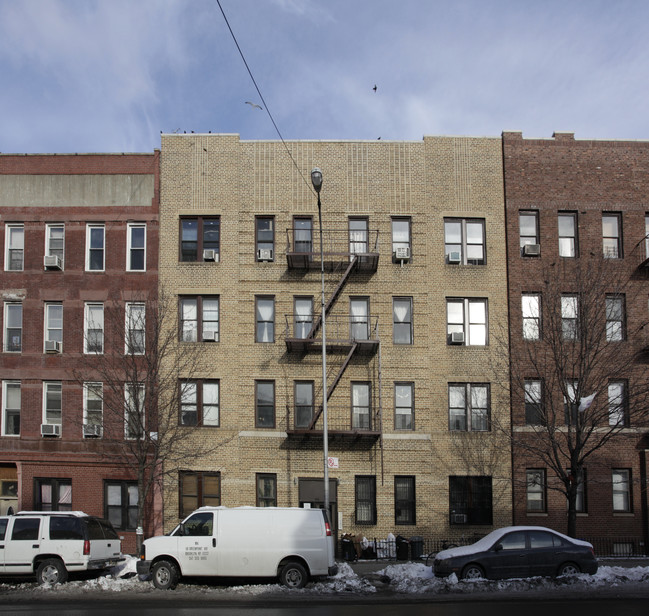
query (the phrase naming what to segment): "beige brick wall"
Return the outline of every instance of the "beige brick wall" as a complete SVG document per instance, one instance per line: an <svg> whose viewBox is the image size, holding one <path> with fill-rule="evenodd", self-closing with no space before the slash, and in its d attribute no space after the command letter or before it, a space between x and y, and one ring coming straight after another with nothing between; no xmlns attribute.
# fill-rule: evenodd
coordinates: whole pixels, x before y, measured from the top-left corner
<svg viewBox="0 0 649 616"><path fill-rule="evenodd" d="M510 459L496 433L459 435L448 431L448 382L489 382L493 347L451 347L446 345L446 296L488 298L490 333L507 313L501 139L428 137L419 142L301 141L241 141L237 135L163 135L161 161L160 252L160 284L167 294L219 294L221 301L221 336L218 344L203 344L208 376L221 381L221 427L200 429L200 438L225 442L210 459L190 470L220 470L222 479L222 505L255 505L255 473L277 473L279 506L298 506L298 478L322 478L323 458L320 442L308 448L286 446L286 407L292 407L295 379L313 379L317 393L321 382L320 354L303 356L288 353L282 337L286 314L292 313L294 295L313 295L316 315L320 305L320 271L300 274L288 270L285 252L293 215L313 215L315 241L318 237L316 198L310 184L310 170L317 165L323 170L322 208L324 229L337 228L346 233L348 216L368 216L370 230L378 229L380 258L375 274L354 273L332 309L332 314L349 314L349 296L369 296L371 314L378 316L381 352L368 359L353 360L329 402L331 414L350 406L350 381L372 381L373 407L382 409L383 435L371 448L332 441L329 454L339 458L340 467L329 474L338 480L337 496L343 531L378 537L393 534L445 537L453 533L487 532L489 527L448 527L448 475L489 474L493 477L495 527L511 522ZM487 266L453 266L444 264L444 216L478 217L486 220ZM178 263L179 217L185 213L221 216L221 251L219 263ZM354 476L376 475L378 525L354 527ZM415 527L394 525L394 475L416 475L417 523ZM255 429L254 406L254 379L270 379L276 382L276 429ZM392 344L392 297L413 297L414 345L400 346ZM415 430L407 432L394 430L394 382L415 382ZM255 344L255 295L275 295L276 343ZM391 216L412 217L412 261L402 266L391 259ZM271 263L255 262L255 215L272 215L275 219L275 260ZM509 414L507 390L494 385L491 389L491 414L507 423ZM167 529L178 522L178 488L175 479L169 482L164 510ZM342 274L327 273L327 293L332 291Z"/></svg>

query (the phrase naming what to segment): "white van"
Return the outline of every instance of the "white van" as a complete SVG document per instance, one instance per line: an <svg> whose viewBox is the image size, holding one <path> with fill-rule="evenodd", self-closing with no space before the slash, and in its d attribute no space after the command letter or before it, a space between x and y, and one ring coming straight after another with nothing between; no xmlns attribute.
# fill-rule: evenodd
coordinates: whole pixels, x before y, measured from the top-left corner
<svg viewBox="0 0 649 616"><path fill-rule="evenodd" d="M334 558L334 542L326 512L321 509L241 507L237 508L215 507L202 507L186 518L170 535L150 538L144 541L137 569L139 575L152 575L153 583L158 589L173 589L182 576L263 577L278 578L285 585L292 588L301 588L314 576L336 575L337 569Z"/></svg>

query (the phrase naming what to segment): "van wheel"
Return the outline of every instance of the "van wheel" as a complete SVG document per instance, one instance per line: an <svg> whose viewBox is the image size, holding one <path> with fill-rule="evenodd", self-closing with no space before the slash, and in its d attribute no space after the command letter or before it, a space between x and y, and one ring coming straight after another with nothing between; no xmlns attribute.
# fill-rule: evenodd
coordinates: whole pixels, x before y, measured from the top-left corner
<svg viewBox="0 0 649 616"><path fill-rule="evenodd" d="M171 590L176 587L179 579L179 574L177 566L169 561L163 560L155 563L152 568L152 579L155 587L162 590Z"/></svg>
<svg viewBox="0 0 649 616"><path fill-rule="evenodd" d="M65 583L68 578L68 573L62 561L55 558L51 558L43 561L39 564L36 573L37 582L40 584L48 584L52 585Z"/></svg>
<svg viewBox="0 0 649 616"><path fill-rule="evenodd" d="M304 587L308 580L308 575L306 570L303 565L295 561L290 561L281 569L280 576L280 582L287 587L299 589Z"/></svg>

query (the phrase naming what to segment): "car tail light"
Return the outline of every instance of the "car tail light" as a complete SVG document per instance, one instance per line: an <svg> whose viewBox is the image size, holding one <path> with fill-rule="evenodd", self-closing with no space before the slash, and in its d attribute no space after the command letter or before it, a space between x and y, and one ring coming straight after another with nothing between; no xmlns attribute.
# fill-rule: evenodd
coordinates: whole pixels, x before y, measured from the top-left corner
<svg viewBox="0 0 649 616"><path fill-rule="evenodd" d="M332 536L331 527L329 522L325 522L325 526L326 536Z"/></svg>
<svg viewBox="0 0 649 616"><path fill-rule="evenodd" d="M90 541L88 540L84 540L83 555L90 555Z"/></svg>

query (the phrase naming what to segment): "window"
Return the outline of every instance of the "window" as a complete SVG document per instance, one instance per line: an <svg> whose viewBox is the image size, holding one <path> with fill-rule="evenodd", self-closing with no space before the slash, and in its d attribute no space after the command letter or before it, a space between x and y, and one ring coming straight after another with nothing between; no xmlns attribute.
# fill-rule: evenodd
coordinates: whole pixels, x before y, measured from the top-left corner
<svg viewBox="0 0 649 616"><path fill-rule="evenodd" d="M451 525L464 524L489 525L493 524L492 507L492 478L488 476L449 476L449 517Z"/></svg>
<svg viewBox="0 0 649 616"><path fill-rule="evenodd" d="M22 303L18 302L6 302L4 305L4 350L7 352L22 352Z"/></svg>
<svg viewBox="0 0 649 616"><path fill-rule="evenodd" d="M45 256L58 257L59 268L64 269L64 250L65 228L63 224L48 224L46 227L46 233Z"/></svg>
<svg viewBox="0 0 649 616"><path fill-rule="evenodd" d="M395 383L394 389L395 401L395 410L394 425L396 430L414 430L414 383Z"/></svg>
<svg viewBox="0 0 649 616"><path fill-rule="evenodd" d="M606 295L606 340L612 342L625 340L625 299L623 295Z"/></svg>
<svg viewBox="0 0 649 616"><path fill-rule="evenodd" d="M138 355L143 355L146 350L146 327L146 307L144 303L127 303L125 307L125 354Z"/></svg>
<svg viewBox="0 0 649 616"><path fill-rule="evenodd" d="M371 427L371 408L370 383L360 383L356 382L351 384L352 412L352 429L364 429L369 430Z"/></svg>
<svg viewBox="0 0 649 616"><path fill-rule="evenodd" d="M145 424L145 385L142 383L129 383L125 385L125 414L124 418L125 430L125 438L130 439L140 439L144 438Z"/></svg>
<svg viewBox="0 0 649 616"><path fill-rule="evenodd" d="M12 531L11 539L15 541L37 541L39 536L40 520L39 518L20 517L15 519Z"/></svg>
<svg viewBox="0 0 649 616"><path fill-rule="evenodd" d="M255 221L256 233L256 261L274 261L274 217L256 217Z"/></svg>
<svg viewBox="0 0 649 616"><path fill-rule="evenodd" d="M577 216L575 213L558 213L559 257L577 257L577 224L576 220Z"/></svg>
<svg viewBox="0 0 649 616"><path fill-rule="evenodd" d="M61 303L49 303L45 305L45 351L54 350L61 352L62 348L63 328L63 307ZM55 348L47 343L58 343Z"/></svg>
<svg viewBox="0 0 649 616"><path fill-rule="evenodd" d="M631 469L612 469L612 485L613 507L613 512L632 512L631 484Z"/></svg>
<svg viewBox="0 0 649 616"><path fill-rule="evenodd" d="M350 311L351 331L350 336L352 340L368 340L370 327L369 316L369 298L350 298Z"/></svg>
<svg viewBox="0 0 649 616"><path fill-rule="evenodd" d="M84 352L89 353L100 354L104 352L104 305L101 303L85 303L84 320L85 321Z"/></svg>
<svg viewBox="0 0 649 616"><path fill-rule="evenodd" d="M540 294L532 294L524 293L522 296L522 312L523 334L523 339L528 340L539 340L541 336L541 298Z"/></svg>
<svg viewBox="0 0 649 616"><path fill-rule="evenodd" d="M261 473L256 474L256 507L277 507L277 478L275 474Z"/></svg>
<svg viewBox="0 0 649 616"><path fill-rule="evenodd" d="M411 255L411 222L410 218L392 218L392 252L395 257L397 257L397 253L400 255L404 253Z"/></svg>
<svg viewBox="0 0 649 616"><path fill-rule="evenodd" d="M649 214L645 215L645 255L648 260L649 258Z"/></svg>
<svg viewBox="0 0 649 616"><path fill-rule="evenodd" d="M220 382L216 380L191 380L182 382L180 386L180 424L190 426L219 426L220 416L220 408L219 404L220 394Z"/></svg>
<svg viewBox="0 0 649 616"><path fill-rule="evenodd" d="M24 268L24 224L7 224L5 227L5 271L22 271Z"/></svg>
<svg viewBox="0 0 649 616"><path fill-rule="evenodd" d="M220 261L220 217L184 217L180 219L180 262L187 262Z"/></svg>
<svg viewBox="0 0 649 616"><path fill-rule="evenodd" d="M274 297L265 297L257 296L255 299L255 310L256 320L255 341L262 343L273 343L275 330L275 301Z"/></svg>
<svg viewBox="0 0 649 616"><path fill-rule="evenodd" d="M314 383L311 381L296 381L294 385L295 413L295 428L309 428L314 415Z"/></svg>
<svg viewBox="0 0 649 616"><path fill-rule="evenodd" d="M275 425L275 381L255 381L255 423L256 427L265 428L273 428Z"/></svg>
<svg viewBox="0 0 649 616"><path fill-rule="evenodd" d="M62 386L61 382L43 382L43 423L50 425L56 424L61 425L62 421Z"/></svg>
<svg viewBox="0 0 649 616"><path fill-rule="evenodd" d="M524 383L525 413L525 421L527 425L543 425L546 423L545 418L545 414L543 400L543 384L541 380L533 379L526 379Z"/></svg>
<svg viewBox="0 0 649 616"><path fill-rule="evenodd" d="M459 298L453 299L447 299L447 344L454 344L483 346L487 344L487 299Z"/></svg>
<svg viewBox="0 0 649 616"><path fill-rule="evenodd" d="M412 303L412 298L393 298L393 342L396 344L413 344Z"/></svg>
<svg viewBox="0 0 649 616"><path fill-rule="evenodd" d="M564 340L579 340L579 312L578 299L577 295L562 295L561 302L562 336Z"/></svg>
<svg viewBox="0 0 649 616"><path fill-rule="evenodd" d="M395 494L395 525L416 525L415 476L395 476L394 484Z"/></svg>
<svg viewBox="0 0 649 616"><path fill-rule="evenodd" d="M569 380L565 382L564 405L564 412L566 424L576 425L579 418L579 405L578 392L579 382L576 380Z"/></svg>
<svg viewBox="0 0 649 616"><path fill-rule="evenodd" d="M21 385L19 381L3 381L2 398L2 436L20 436L21 393Z"/></svg>
<svg viewBox="0 0 649 616"><path fill-rule="evenodd" d="M621 214L617 213L604 213L602 217L603 254L605 258L620 258L623 256L622 251L622 225Z"/></svg>
<svg viewBox="0 0 649 616"><path fill-rule="evenodd" d="M545 469L528 469L526 472L526 491L527 513L546 513L546 473Z"/></svg>
<svg viewBox="0 0 649 616"><path fill-rule="evenodd" d="M489 415L490 399L489 384L455 383L448 386L449 414L450 431L489 431Z"/></svg>
<svg viewBox="0 0 649 616"><path fill-rule="evenodd" d="M104 271L105 267L105 225L88 224L86 234L86 271Z"/></svg>
<svg viewBox="0 0 649 616"><path fill-rule="evenodd" d="M103 384L100 382L85 382L83 386L84 403L83 432L83 437L94 437L101 436L103 423Z"/></svg>
<svg viewBox="0 0 649 616"><path fill-rule="evenodd" d="M35 478L34 503L34 509L37 511L72 511L71 483L71 479L47 478Z"/></svg>
<svg viewBox="0 0 649 616"><path fill-rule="evenodd" d="M587 513L587 493L586 489L587 479L587 474L586 469L582 469L575 481L576 485L576 494L575 509L577 513ZM570 471L568 469L566 474L570 475Z"/></svg>
<svg viewBox="0 0 649 616"><path fill-rule="evenodd" d="M218 341L220 336L219 327L219 297L215 296L196 296L194 297L181 297L180 302L180 336L182 341L187 342L196 342L198 339L198 332L201 332L201 341Z"/></svg>
<svg viewBox="0 0 649 616"><path fill-rule="evenodd" d="M376 490L376 476L355 476L355 523L363 525L373 525L377 523Z"/></svg>
<svg viewBox="0 0 649 616"><path fill-rule="evenodd" d="M627 427L629 422L628 411L628 406L627 385L626 381L610 381L608 384L608 414L610 426Z"/></svg>
<svg viewBox="0 0 649 616"><path fill-rule="evenodd" d="M221 480L220 473L214 472L179 471L179 478L180 498L179 517L183 519L201 506L221 506Z"/></svg>
<svg viewBox="0 0 649 616"><path fill-rule="evenodd" d="M368 252L368 239L369 234L368 225L368 220L365 218L350 218L348 223L349 227L349 252L352 254L363 254Z"/></svg>
<svg viewBox="0 0 649 616"><path fill-rule="evenodd" d="M127 271L146 271L146 224L142 223L128 223L127 230L127 262L126 267Z"/></svg>
<svg viewBox="0 0 649 616"><path fill-rule="evenodd" d="M300 253L313 253L313 223L311 217L294 217L294 251Z"/></svg>
<svg viewBox="0 0 649 616"><path fill-rule="evenodd" d="M526 256L538 256L538 252L536 253L524 247L529 245L534 246L540 245L539 238L538 211L521 211L519 214L519 232L521 255Z"/></svg>
<svg viewBox="0 0 649 616"><path fill-rule="evenodd" d="M465 264L482 265L486 264L485 251L485 221L480 219L445 219L444 223L445 241L445 261L449 264Z"/></svg>
<svg viewBox="0 0 649 616"><path fill-rule="evenodd" d="M296 297L294 300L294 334L295 338L306 339L311 332L313 321L313 297Z"/></svg>
<svg viewBox="0 0 649 616"><path fill-rule="evenodd" d="M104 485L105 490L104 499L105 503L104 516L112 525L117 530L136 530L138 523L138 489L137 482L127 481L106 481Z"/></svg>

